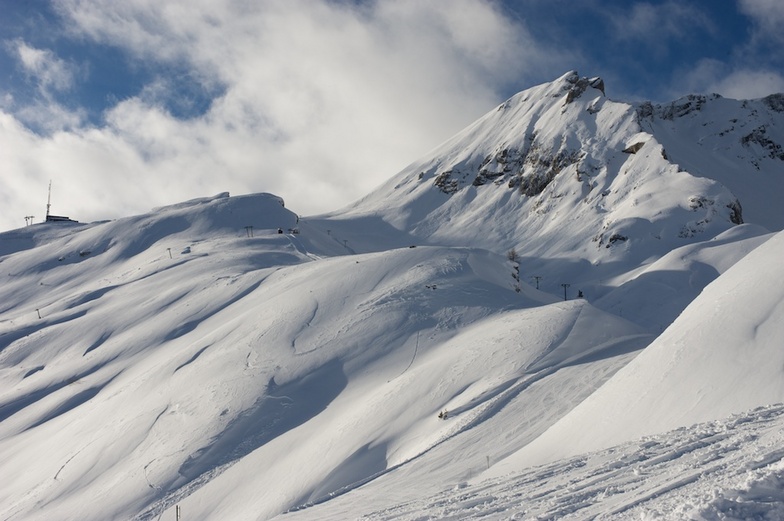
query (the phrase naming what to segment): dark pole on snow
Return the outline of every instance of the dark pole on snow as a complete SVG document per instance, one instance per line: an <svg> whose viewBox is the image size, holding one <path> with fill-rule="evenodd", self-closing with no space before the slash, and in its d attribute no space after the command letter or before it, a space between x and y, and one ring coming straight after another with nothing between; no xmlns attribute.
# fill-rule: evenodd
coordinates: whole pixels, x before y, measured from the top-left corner
<svg viewBox="0 0 784 521"><path fill-rule="evenodd" d="M570 284L566 283L561 284L561 285L564 289L564 299L566 302L567 298L567 288L570 287Z"/></svg>
<svg viewBox="0 0 784 521"><path fill-rule="evenodd" d="M535 279L536 287L537 291L539 288L539 281L543 278L540 276L532 276L533 279Z"/></svg>

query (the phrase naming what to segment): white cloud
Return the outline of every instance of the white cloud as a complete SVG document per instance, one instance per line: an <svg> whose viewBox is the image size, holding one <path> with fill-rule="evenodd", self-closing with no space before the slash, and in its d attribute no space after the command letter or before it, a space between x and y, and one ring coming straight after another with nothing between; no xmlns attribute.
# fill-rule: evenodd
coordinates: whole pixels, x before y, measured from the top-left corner
<svg viewBox="0 0 784 521"><path fill-rule="evenodd" d="M106 127L62 132L47 137L27 134L13 118L5 117L0 147L15 139L23 139L25 152L14 153L12 175L22 179L32 177L43 186L54 176L70 209L57 210L83 220L108 218L226 190L236 193L266 190L285 197L288 207L305 214L331 210L360 197L499 102L498 85L532 72L555 76L563 72L563 57L540 49L524 28L504 19L493 3L483 0L368 2L304 1L264 2L63 0L55 4L73 36L123 48L137 59L158 65L160 77L152 80L139 96L121 102L106 113ZM178 95L165 73L167 67L186 67L194 80L219 93L205 114L184 121L166 111L167 101ZM38 203L19 187L13 195L28 204ZM18 208L19 217L29 211Z"/></svg>
<svg viewBox="0 0 784 521"><path fill-rule="evenodd" d="M734 67L715 60L704 59L700 61L689 71L678 77L678 84L680 88L685 88L692 93L717 93L725 97L737 99L756 99L775 93L784 92L784 76L780 72L764 68ZM673 92L673 96L681 96L688 92Z"/></svg>
<svg viewBox="0 0 784 521"><path fill-rule="evenodd" d="M784 42L784 31L781 30L784 25L784 3L780 0L738 0L738 6L740 11L750 17L755 23L758 33L755 37L776 40L780 42Z"/></svg>
<svg viewBox="0 0 784 521"><path fill-rule="evenodd" d="M726 97L741 99L752 99L764 97L772 93L784 93L784 77L780 72L769 70L756 70L743 69L734 71L725 77L719 79L708 89L712 92L717 92Z"/></svg>
<svg viewBox="0 0 784 521"><path fill-rule="evenodd" d="M74 129L80 127L86 119L86 112L82 109L71 110L54 101L46 100L39 100L34 102L15 108L14 113L16 117L27 125L44 132L51 133L68 129Z"/></svg>
<svg viewBox="0 0 784 521"><path fill-rule="evenodd" d="M77 67L57 57L51 50L32 47L22 40L15 40L12 44L14 53L26 73L36 81L39 90L44 94L48 94L52 91L63 91L72 88L74 84L74 75Z"/></svg>
<svg viewBox="0 0 784 521"><path fill-rule="evenodd" d="M20 103L9 93L5 93L0 104L3 110L13 111L16 117L31 127L48 132L81 126L85 118L85 111L80 109L68 109L56 100L60 95L66 93L74 88L80 67L57 57L55 53L48 49L40 49L32 46L20 39L6 42L6 47L17 61L26 78L36 86L29 100Z"/></svg>

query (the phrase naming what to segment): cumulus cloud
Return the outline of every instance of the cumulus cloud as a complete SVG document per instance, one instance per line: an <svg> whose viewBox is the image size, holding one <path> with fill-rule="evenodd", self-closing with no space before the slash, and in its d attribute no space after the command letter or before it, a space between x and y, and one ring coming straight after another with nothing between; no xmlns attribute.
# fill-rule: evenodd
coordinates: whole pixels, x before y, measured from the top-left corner
<svg viewBox="0 0 784 521"><path fill-rule="evenodd" d="M522 26L504 18L494 3L479 0L371 2L309 1L241 1L63 0L54 4L73 37L120 48L151 71L149 84L134 97L119 102L105 113L105 125L41 135L28 133L13 114L0 118L0 143L17 179L33 179L43 188L52 176L64 202L72 206L58 211L85 220L108 218L226 190L236 193L267 191L283 196L292 210L307 214L331 210L355 200L499 102L499 86L530 73L562 73L551 52L541 49ZM183 83L171 81L168 70L187 71L186 78L212 97L205 110L185 118L172 115ZM12 187L8 198L29 206L38 201L27 195L24 182ZM30 211L17 204L13 211L21 216ZM11 152L6 145L16 140L22 144Z"/></svg>

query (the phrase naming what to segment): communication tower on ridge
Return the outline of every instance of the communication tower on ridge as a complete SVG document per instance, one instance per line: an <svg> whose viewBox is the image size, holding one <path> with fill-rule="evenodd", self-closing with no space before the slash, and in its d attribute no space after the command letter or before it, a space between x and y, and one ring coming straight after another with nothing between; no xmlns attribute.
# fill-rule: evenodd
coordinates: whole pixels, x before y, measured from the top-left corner
<svg viewBox="0 0 784 521"><path fill-rule="evenodd" d="M48 188L48 196L46 208L46 216L45 220L49 222L50 213L51 199L51 195L52 181L50 180Z"/></svg>
<svg viewBox="0 0 784 521"><path fill-rule="evenodd" d="M45 222L78 222L73 220L66 216L50 215L52 181L50 180L49 186L47 203L46 208L46 215Z"/></svg>

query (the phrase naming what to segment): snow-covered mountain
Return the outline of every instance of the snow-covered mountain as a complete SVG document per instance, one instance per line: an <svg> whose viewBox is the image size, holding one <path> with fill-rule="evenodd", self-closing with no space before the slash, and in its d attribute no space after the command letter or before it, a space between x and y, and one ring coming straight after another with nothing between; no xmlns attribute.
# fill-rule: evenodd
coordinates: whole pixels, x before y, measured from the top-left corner
<svg viewBox="0 0 784 521"><path fill-rule="evenodd" d="M541 518L660 515L667 519L725 515L742 499L758 514L784 510L784 493L770 493L761 505L757 493L784 482L780 431L784 384L780 352L784 339L781 275L783 212L776 198L784 192L784 98L779 95L749 102L694 95L667 105L631 104L608 100L603 81L571 72L553 82L523 91L353 205L326 215L300 218L271 194L203 198L106 223L42 223L0 235L0 476L0 519L160 519L181 507L184 519L399 519L536 516ZM736 492L732 499L715 494L717 482ZM691 458L683 467L659 464L685 456ZM639 473L652 476L657 486L645 487ZM722 457L745 468L716 464Z"/></svg>
<svg viewBox="0 0 784 521"><path fill-rule="evenodd" d="M538 256L562 256L565 251L578 253L593 262L619 258L644 259L652 251L661 251L693 236L710 237L745 220L776 230L784 226L784 219L774 198L784 185L780 172L784 154L779 143L784 141L784 131L780 127L784 96L778 95L755 101L726 100L718 96L691 96L665 106L637 105L611 101L602 94L602 80L581 78L574 71L553 82L517 94L359 202L335 216L376 215L419 238L459 244L469 241L491 248L517 247ZM758 191L766 192L760 204Z"/></svg>
<svg viewBox="0 0 784 521"><path fill-rule="evenodd" d="M526 277L539 276L544 287L555 294L567 282L574 296L580 290L591 299L606 298L601 303L614 311L618 300L609 295L621 284L640 276L638 271L674 249L710 239L747 222L759 226L742 231L750 236L784 228L784 212L778 199L784 192L784 130L781 123L784 111L784 96L776 95L757 101L728 100L717 96L691 96L663 106L614 102L604 96L604 83L598 78L582 78L573 70L555 81L519 93L354 205L330 215L329 219L375 223L386 234L387 229L406 231L406 240L455 245L469 244L500 252L514 248L521 258L521 271ZM670 317L674 318L708 281L702 280L687 291ZM683 280L659 280L682 295ZM662 296L671 304L671 293Z"/></svg>

